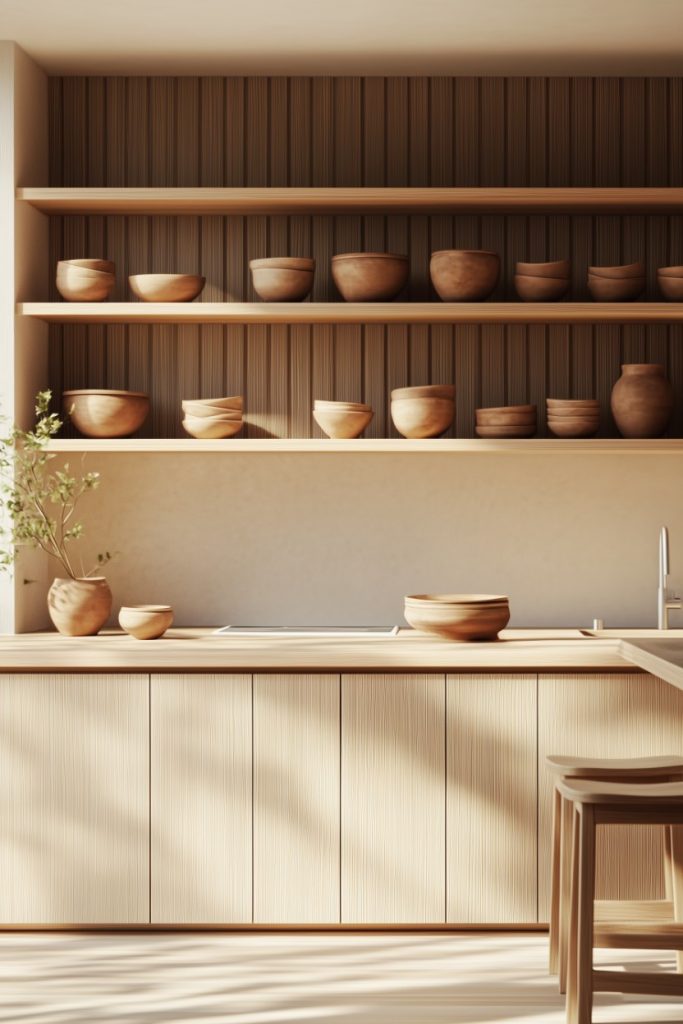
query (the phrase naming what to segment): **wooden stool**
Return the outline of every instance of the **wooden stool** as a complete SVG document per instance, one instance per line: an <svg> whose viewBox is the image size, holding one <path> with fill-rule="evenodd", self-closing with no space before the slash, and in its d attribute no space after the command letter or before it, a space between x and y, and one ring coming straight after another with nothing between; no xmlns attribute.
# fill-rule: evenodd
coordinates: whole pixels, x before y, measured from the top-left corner
<svg viewBox="0 0 683 1024"><path fill-rule="evenodd" d="M683 924L657 921L652 923L594 922L595 860L596 825L660 825L669 827L673 900L676 912L683 910L683 782L629 785L606 782L561 779L558 783L561 796L573 806L573 826L571 904L568 946L567 1024L591 1024L594 992L634 993L648 995L683 996L683 974L597 970L593 966L593 947L683 950Z"/></svg>
<svg viewBox="0 0 683 1024"><path fill-rule="evenodd" d="M683 780L683 756L665 756L620 760L551 756L546 758L546 765L555 777L553 812L550 926L549 943L549 970L551 974L558 974L560 991L564 993L566 989L571 870L572 824L573 811L571 803L564 799L558 787L559 779L606 781L628 784L642 784ZM667 899L663 901L600 901L596 904L595 915L598 920L643 921L671 921L675 919L671 894L670 832L667 828L665 832L665 874ZM678 954L679 969L683 971L683 954Z"/></svg>

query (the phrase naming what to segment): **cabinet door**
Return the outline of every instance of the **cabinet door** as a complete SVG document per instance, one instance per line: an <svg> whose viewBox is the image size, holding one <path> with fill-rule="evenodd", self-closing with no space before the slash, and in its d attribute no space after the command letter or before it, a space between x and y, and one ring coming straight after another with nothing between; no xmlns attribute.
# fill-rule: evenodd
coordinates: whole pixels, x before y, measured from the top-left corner
<svg viewBox="0 0 683 1024"><path fill-rule="evenodd" d="M347 923L439 923L445 921L445 677L434 675L351 675L342 677L342 789L341 802L342 856L342 922Z"/></svg>
<svg viewBox="0 0 683 1024"><path fill-rule="evenodd" d="M452 923L531 923L537 921L537 866L536 675L500 675L453 675L447 678L447 920Z"/></svg>
<svg viewBox="0 0 683 1024"><path fill-rule="evenodd" d="M340 681L337 675L262 675L254 677L254 921L258 923L338 923L340 919L339 900L340 873L340 772L339 767Z"/></svg>
<svg viewBox="0 0 683 1024"><path fill-rule="evenodd" d="M147 675L0 675L0 923L5 924L139 924L149 922L148 712L149 680Z"/></svg>
<svg viewBox="0 0 683 1024"><path fill-rule="evenodd" d="M151 684L151 917L152 923L243 923L252 921L252 684L250 675L183 675L152 675Z"/></svg>
<svg viewBox="0 0 683 1024"><path fill-rule="evenodd" d="M592 675L541 675L539 680L539 911L541 920L548 921L549 893L552 778L543 765L545 757L550 754L620 758L683 753L683 692L650 675L635 673ZM596 883L598 898L639 899L663 898L662 830L642 827L613 826L607 829L598 828L598 867Z"/></svg>

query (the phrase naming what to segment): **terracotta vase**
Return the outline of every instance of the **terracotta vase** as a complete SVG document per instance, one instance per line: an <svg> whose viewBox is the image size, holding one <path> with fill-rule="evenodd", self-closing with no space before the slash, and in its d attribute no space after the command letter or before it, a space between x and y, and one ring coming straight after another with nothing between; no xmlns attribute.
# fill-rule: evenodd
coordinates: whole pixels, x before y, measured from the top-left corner
<svg viewBox="0 0 683 1024"><path fill-rule="evenodd" d="M60 633L67 636L88 636L97 634L110 616L112 604L112 593L104 576L85 579L55 578L48 593L48 610L53 623Z"/></svg>
<svg viewBox="0 0 683 1024"><path fill-rule="evenodd" d="M611 409L618 428L622 436L630 438L659 438L666 430L673 411L674 402L672 386L664 374L664 367L659 364L628 364L622 366L622 375L613 387L611 398Z"/></svg>

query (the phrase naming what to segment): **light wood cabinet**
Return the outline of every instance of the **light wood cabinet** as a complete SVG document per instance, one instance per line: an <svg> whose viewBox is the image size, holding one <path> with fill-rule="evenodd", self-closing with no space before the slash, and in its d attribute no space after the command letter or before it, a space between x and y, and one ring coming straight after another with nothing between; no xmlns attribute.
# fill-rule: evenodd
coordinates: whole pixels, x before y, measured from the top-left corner
<svg viewBox="0 0 683 1024"><path fill-rule="evenodd" d="M147 675L67 674L0 675L0 924L141 924L149 922L149 873L148 716L149 680Z"/></svg>
<svg viewBox="0 0 683 1024"><path fill-rule="evenodd" d="M254 679L254 923L339 923L340 917L340 684L339 675L255 675Z"/></svg>
<svg viewBox="0 0 683 1024"><path fill-rule="evenodd" d="M535 675L466 675L448 675L446 693L447 725L447 791L446 795L447 881L447 920L451 923L531 923L537 920L537 818L536 701L537 681Z"/></svg>
<svg viewBox="0 0 683 1024"><path fill-rule="evenodd" d="M445 921L445 679L443 675L347 675L342 677L341 764L341 910L343 923L428 923Z"/></svg>
<svg viewBox="0 0 683 1024"><path fill-rule="evenodd" d="M548 674L539 676L539 914L542 921L548 921L549 893L552 780L543 763L548 754L611 757L632 757L683 753L683 692L650 675L634 673L595 675ZM661 830L643 827L611 826L605 835L598 828L597 898L664 898Z"/></svg>
<svg viewBox="0 0 683 1024"><path fill-rule="evenodd" d="M181 675L152 675L151 680L151 910L151 923L243 923L252 921L252 681L250 675L185 674Z"/></svg>

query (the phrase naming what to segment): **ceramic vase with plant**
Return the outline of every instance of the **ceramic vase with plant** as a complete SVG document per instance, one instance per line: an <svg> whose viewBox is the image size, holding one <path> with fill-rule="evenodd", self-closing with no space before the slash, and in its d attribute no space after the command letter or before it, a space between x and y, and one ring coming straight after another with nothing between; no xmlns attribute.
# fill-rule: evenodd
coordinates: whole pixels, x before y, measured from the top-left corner
<svg viewBox="0 0 683 1024"><path fill-rule="evenodd" d="M99 474L94 471L72 476L69 464L53 467L54 454L48 451L48 442L60 430L61 422L57 415L48 411L52 393L45 391L38 394L36 400L36 423L32 430L25 431L15 426L0 441L0 569L8 570L13 564L16 550L22 546L39 548L58 562L64 574L53 581L48 594L48 610L52 621L60 633L70 636L94 635L102 628L111 613L112 597L106 578L98 574L111 558L110 552L98 554L95 565L87 572L81 558L76 556L75 545L83 537L83 524L74 517L81 498L99 486Z"/></svg>

